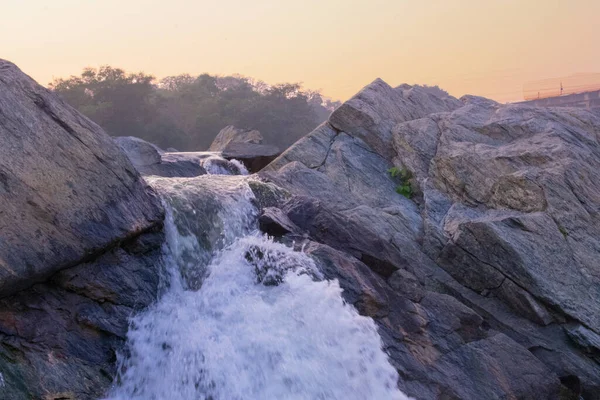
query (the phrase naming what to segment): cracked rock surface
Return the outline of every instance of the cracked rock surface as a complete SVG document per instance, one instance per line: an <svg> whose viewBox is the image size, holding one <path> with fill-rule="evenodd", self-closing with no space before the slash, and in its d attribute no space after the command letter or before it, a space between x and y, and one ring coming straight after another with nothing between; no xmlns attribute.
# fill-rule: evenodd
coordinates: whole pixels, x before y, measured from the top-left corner
<svg viewBox="0 0 600 400"><path fill-rule="evenodd" d="M289 148L261 172L262 177L293 195L270 207L264 217L268 230L313 255L329 278L339 278L346 300L377 321L385 346L400 374L399 388L418 399L600 399L600 183L600 117L586 110L562 108L552 109L500 104L470 95L458 100L435 88L403 85L395 89L378 79L336 110L324 124ZM411 173L402 183L387 172L392 167ZM410 184L410 199L395 192L398 184Z"/></svg>

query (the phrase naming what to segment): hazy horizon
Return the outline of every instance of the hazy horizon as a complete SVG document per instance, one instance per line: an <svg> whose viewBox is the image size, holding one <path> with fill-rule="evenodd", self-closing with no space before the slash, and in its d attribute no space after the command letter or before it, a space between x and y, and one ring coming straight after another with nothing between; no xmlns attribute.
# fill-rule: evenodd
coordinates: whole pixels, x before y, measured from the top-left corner
<svg viewBox="0 0 600 400"><path fill-rule="evenodd" d="M10 16L0 27L0 56L13 62L39 82L46 85L54 78L78 75L84 67L110 65L132 71L143 71L159 78L182 73L227 75L237 73L272 83L301 81L306 89L320 89L326 97L345 100L378 76L394 86L402 83L438 85L453 95L476 94L504 102L522 100L524 85L532 81L564 77L580 73L600 73L600 56L595 33L600 2L588 0L570 1L513 0L482 2L468 0L416 2L398 1L344 1L338 0L293 2L224 0L217 3L209 1L130 1L123 3L112 0L84 3L73 0L57 0L48 4L40 0L21 1L9 0L3 6L5 16Z"/></svg>

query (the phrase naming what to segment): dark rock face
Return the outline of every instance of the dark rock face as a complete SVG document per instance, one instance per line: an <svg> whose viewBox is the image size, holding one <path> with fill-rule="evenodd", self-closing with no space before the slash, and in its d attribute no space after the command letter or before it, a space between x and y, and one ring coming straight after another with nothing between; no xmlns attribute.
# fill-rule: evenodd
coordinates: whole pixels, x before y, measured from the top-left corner
<svg viewBox="0 0 600 400"><path fill-rule="evenodd" d="M542 363L506 335L486 329L483 318L474 311L449 295L421 289L415 279L408 274L396 280L396 284L389 284L381 277L355 258L324 245L312 242L304 249L320 263L322 271L331 279L337 278L344 289L344 298L355 306L360 313L374 318L394 364L401 373L400 389L418 398L479 399L505 398L511 396L515 398L550 399L559 389L559 382ZM414 290L409 290L406 285L414 285ZM476 381L477 385L461 384Z"/></svg>
<svg viewBox="0 0 600 400"><path fill-rule="evenodd" d="M241 161L243 163L250 173L258 172L276 158L281 152L276 146L246 143L233 142L226 146L221 153L222 157L229 160L234 159Z"/></svg>
<svg viewBox="0 0 600 400"><path fill-rule="evenodd" d="M11 63L0 59L0 205L0 296L8 295L45 279L61 269L72 266L117 242L134 237L162 222L163 211L158 200L113 141L98 126L66 104L51 92L38 85Z"/></svg>
<svg viewBox="0 0 600 400"><path fill-rule="evenodd" d="M400 374L399 388L418 399L540 399L569 398L600 399L600 366L598 356L600 297L600 186L594 177L600 166L600 119L588 111L505 106L475 96L457 100L436 89L404 85L394 89L378 79L333 113L329 120L288 149L261 172L262 177L292 194L262 211L261 222L263 229L312 253L327 277L339 279L347 300L378 323L384 344ZM402 182L387 172L392 167L410 172ZM399 184L410 185L412 195L407 198L394 191Z"/></svg>
<svg viewBox="0 0 600 400"><path fill-rule="evenodd" d="M0 369L4 384L0 390L1 398L14 400L37 399L96 399L102 396L116 374L116 354L123 346L130 316L151 304L158 296L160 274L163 267L161 253L162 232L145 234L107 252L93 261L60 271L45 283L40 283L0 300Z"/></svg>
<svg viewBox="0 0 600 400"><path fill-rule="evenodd" d="M0 59L0 224L0 399L94 399L100 397L115 375L115 354L123 343L130 315L152 303L158 294L162 255L162 226L164 211L158 197L146 184L116 144L95 124L64 103L60 98L38 85L11 63Z"/></svg>
<svg viewBox="0 0 600 400"><path fill-rule="evenodd" d="M262 145L263 138L259 131L253 130L236 128L235 126L227 126L221 130L215 138L208 151L213 151L220 152L223 157L228 160L235 159L241 161L245 166L249 172L254 173L259 171L265 166L275 159L281 152L277 147L269 145Z"/></svg>

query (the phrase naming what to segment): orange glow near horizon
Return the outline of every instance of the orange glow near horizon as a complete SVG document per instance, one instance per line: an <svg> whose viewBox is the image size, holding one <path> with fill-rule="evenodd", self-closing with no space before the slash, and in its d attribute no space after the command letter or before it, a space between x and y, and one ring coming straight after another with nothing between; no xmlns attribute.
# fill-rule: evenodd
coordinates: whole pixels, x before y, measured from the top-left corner
<svg viewBox="0 0 600 400"><path fill-rule="evenodd" d="M171 1L111 0L96 1L66 0L5 0L2 6L3 20L0 26L0 57L10 60L42 84L47 85L53 78L79 74L84 67L108 64L131 71L144 71L160 78L181 73L241 74L269 82L302 82L308 89L321 89L325 96L345 100L375 78L380 77L392 85L404 83L438 85L456 96L471 94L486 96L503 102L522 100L524 85L532 81L600 71L600 44L598 31L600 0L430 0L426 1L404 0L221 0Z"/></svg>

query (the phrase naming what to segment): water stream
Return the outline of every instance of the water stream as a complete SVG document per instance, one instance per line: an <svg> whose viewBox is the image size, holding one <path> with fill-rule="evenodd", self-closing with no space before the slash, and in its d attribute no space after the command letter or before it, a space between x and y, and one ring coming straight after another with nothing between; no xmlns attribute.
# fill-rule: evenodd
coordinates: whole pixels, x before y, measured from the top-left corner
<svg viewBox="0 0 600 400"><path fill-rule="evenodd" d="M206 251L183 225L189 226L195 213L182 214L176 207L190 207L181 205L181 191L186 190L186 183L179 178L179 182L168 190L178 190L180 196L165 196L167 209L165 257L168 265L164 280L167 287L158 302L132 319L125 351L119 357L120 376L106 398L112 400L232 400L395 399L407 399L396 387L398 375L381 348L382 344L374 322L369 318L360 316L354 308L343 301L338 281L324 280L312 259L302 252L297 252L262 235L255 229L257 211L252 203L252 194L244 180L230 181L221 195L221 206L217 212L222 232L217 251L190 257L189 253ZM191 285L185 279L195 259L201 272L193 275L202 277L201 285ZM215 186L219 181L207 176L193 180ZM151 183L165 194L165 179ZM201 265L208 258L208 265Z"/></svg>

